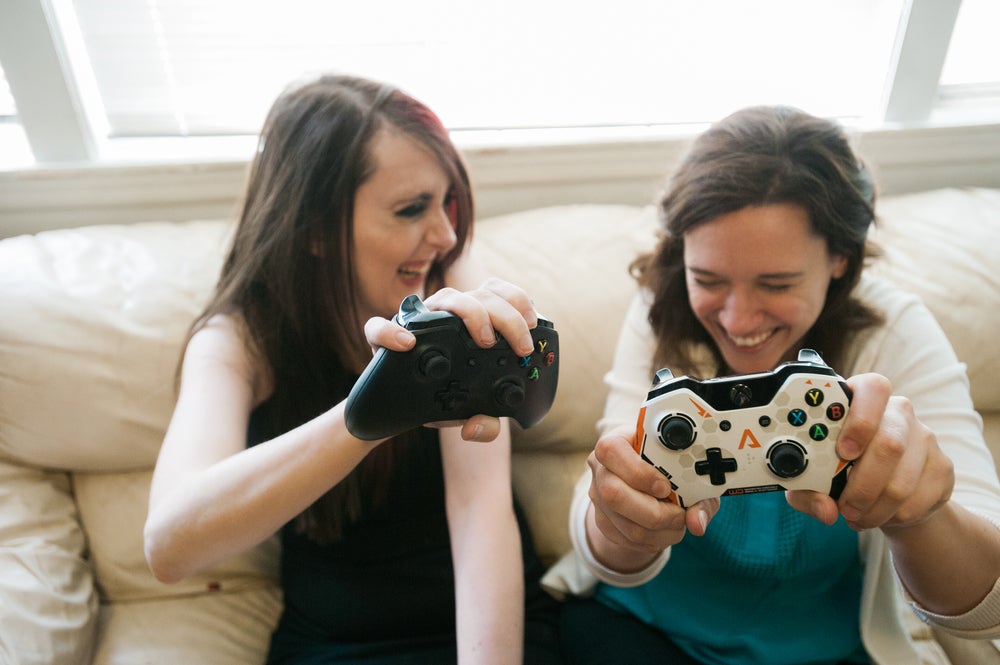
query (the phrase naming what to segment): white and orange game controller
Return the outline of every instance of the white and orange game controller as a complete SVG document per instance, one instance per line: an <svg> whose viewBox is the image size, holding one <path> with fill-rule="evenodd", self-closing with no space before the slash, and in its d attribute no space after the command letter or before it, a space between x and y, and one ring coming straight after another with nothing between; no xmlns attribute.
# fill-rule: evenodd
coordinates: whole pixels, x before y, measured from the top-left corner
<svg viewBox="0 0 1000 665"><path fill-rule="evenodd" d="M784 363L771 372L705 380L673 376L668 369L660 369L639 413L635 443L636 451L670 480L674 491L668 499L684 508L706 498L784 490L815 490L838 498L846 482L850 463L837 456L835 445L852 396L844 380L825 364L817 352L803 348L795 362Z"/></svg>

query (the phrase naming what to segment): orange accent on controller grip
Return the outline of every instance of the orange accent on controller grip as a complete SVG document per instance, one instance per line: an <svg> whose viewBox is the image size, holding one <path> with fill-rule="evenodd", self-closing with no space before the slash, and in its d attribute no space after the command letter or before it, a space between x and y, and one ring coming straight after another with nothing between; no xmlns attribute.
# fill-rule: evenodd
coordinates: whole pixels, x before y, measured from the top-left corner
<svg viewBox="0 0 1000 665"><path fill-rule="evenodd" d="M632 443L633 448L637 454L641 454L642 450L642 445L644 438L644 422L646 410L645 406L640 408L637 421L635 437Z"/></svg>
<svg viewBox="0 0 1000 665"><path fill-rule="evenodd" d="M642 451L642 445L645 437L644 426L646 407L642 406L639 411L635 437L632 443L632 446L636 453L641 455ZM680 506L680 501L675 491L671 491L664 500Z"/></svg>

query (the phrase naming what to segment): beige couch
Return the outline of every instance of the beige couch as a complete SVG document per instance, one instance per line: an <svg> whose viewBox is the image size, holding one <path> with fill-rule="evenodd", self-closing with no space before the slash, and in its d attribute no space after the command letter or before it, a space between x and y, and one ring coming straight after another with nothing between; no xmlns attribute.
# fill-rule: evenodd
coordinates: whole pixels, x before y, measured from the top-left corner
<svg viewBox="0 0 1000 665"><path fill-rule="evenodd" d="M173 374L183 333L214 280L226 234L222 222L194 221L69 229L0 240L0 663L183 663L244 664L260 662L282 602L276 583L277 547L273 541L178 585L159 585L146 570L141 541L149 478L173 399ZM651 243L655 215L651 207L584 205L540 209L482 221L475 232L484 262L496 273L524 286L560 332L562 358L560 383L553 410L538 427L515 434L514 489L526 507L542 556L550 563L569 548L566 519L571 487L584 466L606 391L601 378L609 365L621 316L634 287L625 268L634 251ZM879 235L890 251L881 271L924 296L968 365L976 405L985 417L989 444L1000 460L1000 347L1000 276L996 248L1000 243L1000 190L942 190L884 200Z"/></svg>

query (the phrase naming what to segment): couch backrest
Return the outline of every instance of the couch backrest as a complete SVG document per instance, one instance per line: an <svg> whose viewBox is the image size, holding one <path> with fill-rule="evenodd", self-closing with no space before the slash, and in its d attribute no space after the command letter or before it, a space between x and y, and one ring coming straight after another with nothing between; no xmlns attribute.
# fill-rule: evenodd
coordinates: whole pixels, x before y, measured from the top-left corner
<svg viewBox="0 0 1000 665"><path fill-rule="evenodd" d="M89 471L148 469L153 464L174 399L174 372L185 331L207 296L220 266L227 227L216 220L67 229L0 241L0 437L0 457L48 468ZM524 286L534 297L537 307L557 324L564 360L554 409L539 426L518 435L518 448L579 451L591 445L606 391L602 379L610 364L621 316L635 286L627 273L628 259L652 242L656 218L653 207L582 205L546 208L484 220L476 228L479 255L491 271ZM959 357L968 364L974 402L984 414L1000 410L1000 347L993 338L1000 327L1000 264L994 253L1000 237L1000 190L946 190L889 198L879 203L881 221L876 236L888 249L877 270L924 298L952 340Z"/></svg>
<svg viewBox="0 0 1000 665"><path fill-rule="evenodd" d="M60 230L6 239L0 242L0 403L0 456L35 466L80 471L111 471L145 469L153 466L173 404L175 369L183 336L209 292L220 266L225 229L221 222L153 223Z"/></svg>

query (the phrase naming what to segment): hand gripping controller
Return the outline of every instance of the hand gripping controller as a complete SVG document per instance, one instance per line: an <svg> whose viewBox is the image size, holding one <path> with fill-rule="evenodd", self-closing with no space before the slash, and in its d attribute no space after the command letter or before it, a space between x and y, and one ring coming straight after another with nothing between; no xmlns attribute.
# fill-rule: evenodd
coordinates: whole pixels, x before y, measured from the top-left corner
<svg viewBox="0 0 1000 665"><path fill-rule="evenodd" d="M551 321L540 318L537 327L531 331L534 347L533 354L523 357L516 355L501 336L490 349L483 349L473 341L461 319L448 312L428 310L418 296L412 295L404 299L394 320L416 335L416 345L407 352L395 352L380 348L352 389L347 399L345 417L348 430L359 439L370 440L388 437L428 423L463 420L477 414L512 417L524 428L534 426L548 413L554 399L558 378L558 336Z"/></svg>
<svg viewBox="0 0 1000 665"><path fill-rule="evenodd" d="M686 508L701 500L722 496L784 490L816 490L838 498L845 484L851 463L839 458L834 448L852 396L844 380L825 364L814 350L802 349L796 362L784 363L771 372L699 381L685 376L674 378L668 369L660 369L639 413L634 447L643 458L670 479L673 491L668 500Z"/></svg>

